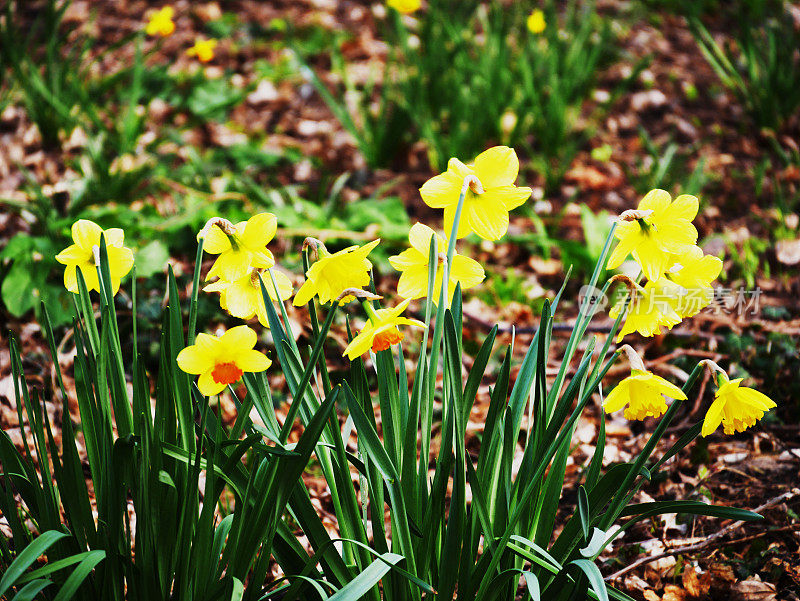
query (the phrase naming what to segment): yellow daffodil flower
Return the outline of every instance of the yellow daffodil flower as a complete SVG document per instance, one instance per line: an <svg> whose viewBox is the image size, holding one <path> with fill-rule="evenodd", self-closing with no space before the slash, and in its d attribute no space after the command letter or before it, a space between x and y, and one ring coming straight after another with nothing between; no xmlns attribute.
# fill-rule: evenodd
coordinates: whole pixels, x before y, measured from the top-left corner
<svg viewBox="0 0 800 601"><path fill-rule="evenodd" d="M421 6L421 0L388 0L387 5L401 13L407 14L417 11Z"/></svg>
<svg viewBox="0 0 800 601"><path fill-rule="evenodd" d="M664 395L670 398L678 400L686 400L686 396L681 389L662 378L650 372L633 369L630 375L620 382L608 396L602 406L606 413L613 413L628 405L624 412L625 418L631 420L642 420L648 417L660 417L667 409Z"/></svg>
<svg viewBox="0 0 800 601"><path fill-rule="evenodd" d="M480 182L472 182L465 198L456 237L462 238L473 232L482 238L490 241L499 239L507 232L509 221L509 211L521 205L530 197L532 190L527 187L518 187L514 185L519 169L519 162L514 149L504 146L496 146L485 151L475 158L474 165L469 166L454 158L450 158L447 171L428 180L420 190L423 201L431 208L444 208L445 231L451 233L461 190L466 177L472 176Z"/></svg>
<svg viewBox="0 0 800 601"><path fill-rule="evenodd" d="M352 360L364 354L371 348L375 353L387 349L403 340L404 336L397 327L401 325L407 325L424 328L425 324L419 320L405 318L400 316L405 310L410 302L409 298L393 308L374 310L369 302L362 303L369 315L369 319L361 331L350 343L342 354Z"/></svg>
<svg viewBox="0 0 800 601"><path fill-rule="evenodd" d="M731 435L737 432L742 432L762 418L767 411L777 406L769 397L754 389L740 386L742 378L729 380L725 374L718 372L718 388L715 394L715 399L711 405L705 417L701 431L702 436L707 436L712 433L722 424L725 434Z"/></svg>
<svg viewBox="0 0 800 601"><path fill-rule="evenodd" d="M714 297L714 290L710 283L719 276L723 265L720 259L711 255L704 255L703 250L696 246L692 246L683 253L674 256L672 265L668 268L667 273L668 278L684 289L675 307L677 312L684 318L694 316L711 303Z"/></svg>
<svg viewBox="0 0 800 601"><path fill-rule="evenodd" d="M219 280L204 287L203 290L209 292L220 292L220 307L234 317L247 320L256 315L262 326L269 327L268 318L259 280L259 270L252 270L247 274L235 281ZM277 286L277 294L269 274L265 272L261 274L266 290L273 301L282 301L291 297L293 290L292 282L287 275L277 270L273 270L274 275Z"/></svg>
<svg viewBox="0 0 800 601"><path fill-rule="evenodd" d="M401 273L398 283L398 293L402 298L413 299L426 297L428 290L428 272L430 241L435 234L437 241L437 250L441 258L447 247L446 240L424 224L416 223L409 232L410 248L395 256L389 257L390 264ZM448 292L450 301L459 281L463 290L476 286L484 280L485 275L484 270L478 262L470 258L454 254L449 275ZM440 297L443 277L443 259L440 258L437 269L432 301L437 304Z"/></svg>
<svg viewBox="0 0 800 601"><path fill-rule="evenodd" d="M527 18L526 23L528 29L532 34L537 35L543 32L546 27L545 15L541 9L534 9Z"/></svg>
<svg viewBox="0 0 800 601"><path fill-rule="evenodd" d="M266 246L274 237L277 227L277 219L272 213L260 213L243 222L232 225L223 220L212 220L198 235L198 239L203 238L203 248L207 253L220 255L207 274L206 279L218 277L230 282L238 280L248 274L251 267L268 269L276 263L273 256Z"/></svg>
<svg viewBox="0 0 800 601"><path fill-rule="evenodd" d="M675 309L681 291L680 287L664 278L654 282L647 282L643 288L637 286L635 295L628 305L627 314L623 325L617 337L617 342L621 341L626 334L637 332L647 337L662 333L662 327L669 329L681 322L681 317ZM617 319L624 305L623 299L609 311L610 318Z"/></svg>
<svg viewBox="0 0 800 601"><path fill-rule="evenodd" d="M669 193L663 190L657 189L648 192L641 201L635 213L641 214L619 223L615 231L615 236L619 242L609 257L607 268L612 269L617 267L632 253L648 280L657 280L664 274L670 262L670 255L683 253L696 244L698 236L697 230L691 222L698 212L698 199L693 195L680 195L672 201Z"/></svg>
<svg viewBox="0 0 800 601"><path fill-rule="evenodd" d="M199 375L197 384L201 393L206 396L213 396L223 391L227 385L234 383L246 372L260 372L266 370L272 362L263 354L253 349L257 341L256 332L247 326L243 325L232 328L219 337L212 336L204 333L198 334L195 344L182 349L177 357L177 363L180 369L188 374Z"/></svg>
<svg viewBox="0 0 800 601"><path fill-rule="evenodd" d="M306 305L315 295L319 295L319 303L325 304L339 297L343 291L349 288L361 288L369 284L372 264L366 257L378 244L381 240L375 240L363 246L352 246L332 254L327 251L323 245L318 247L318 258L306 273L307 280L298 291L292 303L296 306ZM341 300L342 304L350 301L354 297L348 296Z"/></svg>
<svg viewBox="0 0 800 601"><path fill-rule="evenodd" d="M124 238L124 230L117 228L103 229L92 221L82 219L75 222L71 229L72 238L74 243L56 255L56 260L66 266L64 277L64 284L67 290L74 293L78 294L77 271L79 267L84 278L88 291L95 290L99 291L99 281L95 253L96 248L99 254L100 236L104 234L108 257L112 291L115 295L119 289L121 280L131 269L134 263L132 250L123 246Z"/></svg>
<svg viewBox="0 0 800 601"><path fill-rule="evenodd" d="M198 60L205 63L211 61L214 57L214 50L219 42L215 39L205 39L197 38L194 44L191 48L187 49L186 54L189 56L196 56Z"/></svg>
<svg viewBox="0 0 800 601"><path fill-rule="evenodd" d="M152 36L159 35L163 37L167 37L173 33L175 29L175 25L173 21L174 14L174 10L172 6L167 5L161 9L151 13L145 30L148 35Z"/></svg>

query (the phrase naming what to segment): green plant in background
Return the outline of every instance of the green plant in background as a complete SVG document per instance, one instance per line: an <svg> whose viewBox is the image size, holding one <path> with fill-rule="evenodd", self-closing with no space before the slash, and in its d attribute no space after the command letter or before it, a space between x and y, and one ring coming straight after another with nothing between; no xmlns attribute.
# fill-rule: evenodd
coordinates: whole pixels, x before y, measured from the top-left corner
<svg viewBox="0 0 800 601"><path fill-rule="evenodd" d="M653 188L678 189L682 193L696 195L702 193L709 182L710 177L705 169L706 162L705 157L698 158L690 172L691 158L696 154L695 149L681 150L681 146L674 142L670 142L664 147L659 147L644 128L640 126L639 135L647 154L644 158L638 161L636 173L630 175L634 188L641 194Z"/></svg>
<svg viewBox="0 0 800 601"><path fill-rule="evenodd" d="M449 156L474 156L493 140L527 147L540 161L535 163L551 185L560 179L581 140L573 125L600 69L614 54L610 24L599 17L593 3L570 2L561 12L554 1L547 4L544 29L534 33L525 26L528 14L518 2L509 7L472 1L458 4L437 0L428 3L410 28L395 10L389 9L385 32L390 48L383 74L376 73L367 85L358 87L350 80L340 54L335 50L332 59L334 71L342 77L343 88L332 93L313 71L304 65L301 70L356 141L369 166L387 166L403 146L420 139L426 144L431 165L442 170Z"/></svg>
<svg viewBox="0 0 800 601"><path fill-rule="evenodd" d="M689 17L690 27L701 51L724 85L736 94L758 126L778 130L788 118L795 116L800 105L800 60L795 49L800 45L800 33L789 10L781 3L761 3L754 3L760 10L748 9L750 3L733 3L739 8L733 33L733 39L720 44L711 34L699 18Z"/></svg>

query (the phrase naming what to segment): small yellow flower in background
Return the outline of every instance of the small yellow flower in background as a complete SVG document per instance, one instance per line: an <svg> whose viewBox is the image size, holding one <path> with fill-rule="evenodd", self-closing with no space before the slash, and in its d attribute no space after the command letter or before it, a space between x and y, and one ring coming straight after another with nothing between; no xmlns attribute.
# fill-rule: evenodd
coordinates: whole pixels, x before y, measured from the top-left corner
<svg viewBox="0 0 800 601"><path fill-rule="evenodd" d="M673 202L669 193L658 188L647 193L640 202L636 212L646 212L641 217L619 222L614 233L619 242L609 257L607 268L613 269L619 266L632 253L648 280L657 280L664 274L671 260L670 254L681 254L696 244L698 236L697 230L691 222L697 214L699 203L696 197L689 195L677 196Z"/></svg>
<svg viewBox="0 0 800 601"><path fill-rule="evenodd" d="M432 178L425 183L420 190L423 201L431 208L444 208L445 231L449 233L452 229L459 197L465 178L470 175L476 177L480 183L471 185L464 202L456 238L462 238L473 232L482 238L490 241L499 239L507 232L509 221L509 211L521 205L530 197L532 190L528 187L518 187L514 185L519 169L519 162L514 149L504 146L498 146L488 149L479 155L472 166L466 165L456 158L451 158L446 172Z"/></svg>
<svg viewBox="0 0 800 601"><path fill-rule="evenodd" d="M717 378L718 388L715 394L715 399L711 405L705 417L701 431L701 435L705 437L714 432L722 423L725 434L731 435L737 432L742 432L762 418L767 411L777 406L771 399L762 393L750 388L740 386L742 378L731 380L723 373L717 372Z"/></svg>
<svg viewBox="0 0 800 601"><path fill-rule="evenodd" d="M375 240L363 246L352 246L332 254L323 246L318 247L318 258L306 273L307 279L296 294L293 303L296 307L307 304L315 295L319 295L319 303L325 304L339 297L343 291L349 288L362 288L369 283L372 264L367 258L368 254L379 244L380 240ZM352 300L351 296L342 299L341 305Z"/></svg>
<svg viewBox="0 0 800 601"><path fill-rule="evenodd" d="M177 357L177 363L180 369L188 374L199 375L198 388L203 395L212 396L221 393L226 386L239 380L244 372L260 372L266 370L272 362L263 354L253 349L257 341L256 332L247 326L243 325L232 328L219 337L201 333L197 335L196 343L181 350Z"/></svg>
<svg viewBox="0 0 800 601"><path fill-rule="evenodd" d="M238 280L248 274L251 267L268 269L276 263L273 256L266 246L274 237L277 227L277 219L272 213L260 213L243 222L232 225L223 220L212 221L198 235L198 239L203 238L203 250L211 254L220 254L207 275L206 279L217 277L230 282Z"/></svg>
<svg viewBox="0 0 800 601"><path fill-rule="evenodd" d="M198 60L205 63L211 61L214 57L214 50L219 42L215 39L205 39L197 38L192 48L187 49L186 54L189 56L196 56Z"/></svg>
<svg viewBox="0 0 800 601"><path fill-rule="evenodd" d="M681 317L674 308L681 288L664 277L655 282L647 282L643 288L637 286L635 295L628 304L627 314L623 325L617 337L617 342L621 341L625 335L635 332L647 337L662 333L662 327L669 329L681 322ZM609 310L610 317L616 320L624 306L624 299Z"/></svg>
<svg viewBox="0 0 800 601"><path fill-rule="evenodd" d="M608 396L602 406L606 413L613 413L628 405L624 412L625 419L642 420L648 417L660 417L667 409L664 395L670 398L678 400L686 400L686 396L681 389L662 378L648 371L632 369L631 375L620 382Z"/></svg>
<svg viewBox="0 0 800 601"><path fill-rule="evenodd" d="M546 27L545 15L541 9L534 9L527 18L526 22L528 30L533 34L537 35L543 32Z"/></svg>
<svg viewBox="0 0 800 601"><path fill-rule="evenodd" d="M370 348L375 352L385 350L402 341L404 336L397 327L401 325L407 325L424 328L425 324L419 320L400 317L410 302L409 298L393 308L374 310L369 302L362 303L364 307L370 315L369 319L361 331L350 343L342 354L352 360L366 353Z"/></svg>
<svg viewBox="0 0 800 601"><path fill-rule="evenodd" d="M421 0L387 0L387 5L401 13L407 14L417 11L421 6Z"/></svg>
<svg viewBox="0 0 800 601"><path fill-rule="evenodd" d="M81 269L88 291L94 290L99 291L99 281L95 253L95 248L99 249L101 234L104 235L108 256L112 292L116 294L119 289L121 280L131 269L134 263L132 250L123 246L124 238L124 230L117 228L112 228L105 230L90 220L81 219L75 222L70 230L74 244L68 247L56 255L56 260L66 266L64 277L64 284L67 290L74 293L78 294L77 269Z"/></svg>
<svg viewBox="0 0 800 601"><path fill-rule="evenodd" d="M207 292L220 292L220 307L228 312L231 316L247 320L256 315L262 326L269 327L268 318L259 280L259 270L253 270L235 281L229 281L221 279L204 287L203 290ZM291 297L293 290L292 282L287 275L277 270L273 270L274 275L277 286L277 294L268 271L260 274L270 298L274 301L284 301Z"/></svg>
<svg viewBox="0 0 800 601"><path fill-rule="evenodd" d="M152 36L159 35L163 37L167 37L173 33L175 29L175 25L173 21L174 14L174 10L172 6L168 5L161 9L151 13L145 30L148 35Z"/></svg>
<svg viewBox="0 0 800 601"><path fill-rule="evenodd" d="M723 264L719 258L711 255L705 255L699 247L693 246L683 253L674 256L674 261L667 271L667 277L684 289L675 306L677 312L684 318L691 317L710 304L714 296L714 290L711 284L720 274Z"/></svg>
<svg viewBox="0 0 800 601"><path fill-rule="evenodd" d="M400 296L407 299L424 298L428 292L428 275L430 242L435 234L437 241L437 250L441 257L447 248L446 240L424 224L416 223L409 232L411 247L397 255L389 257L390 264L401 273L398 283L397 291ZM448 291L450 302L459 281L463 290L476 286L484 280L485 275L484 270L478 262L470 258L454 254L449 276ZM435 280L432 302L437 303L440 297L443 277L443 261L440 257Z"/></svg>

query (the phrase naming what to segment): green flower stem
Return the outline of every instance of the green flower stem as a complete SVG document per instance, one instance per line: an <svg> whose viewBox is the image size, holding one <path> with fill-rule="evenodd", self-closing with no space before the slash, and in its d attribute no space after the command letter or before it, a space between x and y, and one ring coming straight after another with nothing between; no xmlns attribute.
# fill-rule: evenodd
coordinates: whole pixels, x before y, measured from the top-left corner
<svg viewBox="0 0 800 601"><path fill-rule="evenodd" d="M198 308L198 301L200 276L202 261L204 239L199 237L197 248L194 273L193 277L192 294L190 303L188 332L187 339L187 346L194 344L196 336L196 327Z"/></svg>
<svg viewBox="0 0 800 601"><path fill-rule="evenodd" d="M361 304L368 316L371 322L375 325L379 322L379 319L374 308L371 301L362 301Z"/></svg>

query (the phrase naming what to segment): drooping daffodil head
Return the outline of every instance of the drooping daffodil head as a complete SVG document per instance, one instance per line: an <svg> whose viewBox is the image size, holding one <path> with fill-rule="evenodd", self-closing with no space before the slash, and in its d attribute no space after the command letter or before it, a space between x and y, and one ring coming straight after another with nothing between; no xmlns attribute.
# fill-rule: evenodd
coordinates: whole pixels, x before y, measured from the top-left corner
<svg viewBox="0 0 800 601"><path fill-rule="evenodd" d="M238 280L230 281L221 279L205 286L203 291L220 293L220 307L228 312L231 316L246 320L256 316L262 326L269 327L267 313L261 287L261 280L272 301L284 301L291 297L293 290L291 279L284 273L275 269L271 270L277 285L277 290L269 273L256 269L252 269Z"/></svg>
<svg viewBox="0 0 800 601"><path fill-rule="evenodd" d="M355 336L346 348L343 354L351 360L355 359L371 349L375 352L385 350L402 341L404 336L397 326L411 326L424 328L425 324L419 320L402 317L402 313L406 310L411 300L407 299L395 307L391 308L374 310L368 302L363 304L369 315L369 319L357 336Z"/></svg>
<svg viewBox="0 0 800 601"><path fill-rule="evenodd" d="M318 296L320 304L325 304L340 297L343 291L352 288L362 288L369 284L372 265L366 256L379 244L380 240L375 240L362 246L352 246L332 254L322 245L317 246L318 259L311 265L306 274L307 279L298 291L292 303L296 306L301 306L308 303L314 296ZM348 296L339 300L343 304L349 302L354 297Z"/></svg>
<svg viewBox="0 0 800 601"><path fill-rule="evenodd" d="M203 333L198 334L195 344L189 346L180 351L177 357L177 363L180 369L188 374L199 375L197 385L201 393L206 396L213 396L223 391L225 387L238 381L245 372L260 372L266 370L272 362L263 354L253 349L257 341L256 332L244 324L227 330L220 338Z"/></svg>
<svg viewBox="0 0 800 601"><path fill-rule="evenodd" d="M124 246L124 231L119 228L104 229L90 220L80 219L73 224L71 230L73 244L56 255L56 260L65 265L64 284L68 291L78 294L77 270L80 269L86 284L88 291L94 290L99 291L99 279L97 269L101 236L104 237L107 251L112 292L116 294L119 289L122 278L129 273L134 263L132 250Z"/></svg>
<svg viewBox="0 0 800 601"><path fill-rule="evenodd" d="M435 235L437 242L437 264L432 301L437 304L440 297L444 273L444 255L447 248L447 241L430 227L417 222L410 230L409 237L411 247L394 256L389 257L390 264L401 273L398 283L397 291L400 296L407 299L415 299L427 296L429 285L429 265L431 240ZM484 280L485 274L483 267L474 259L454 253L448 279L448 304L451 300L459 282L463 290L476 286Z"/></svg>
<svg viewBox="0 0 800 601"><path fill-rule="evenodd" d="M715 431L722 424L725 434L731 435L737 432L741 432L754 425L771 409L777 406L775 402L761 392L747 387L741 386L742 378L731 380L723 373L717 373L717 381L718 387L715 394L715 399L712 403L705 417L701 431L702 436L707 436Z"/></svg>
<svg viewBox="0 0 800 601"><path fill-rule="evenodd" d="M638 263L648 280L657 280L663 276L671 262L671 255L684 253L697 242L698 232L691 222L697 214L699 203L697 197L690 195L681 195L672 200L670 194L664 190L654 189L647 193L640 202L636 210L624 213L614 232L619 242L608 258L607 269L617 268L631 254Z"/></svg>
<svg viewBox="0 0 800 601"><path fill-rule="evenodd" d="M469 177L468 185L458 226L456 237L462 238L473 232L482 238L491 241L500 239L507 231L509 223L509 211L521 205L530 197L532 190L527 187L517 187L515 183L519 170L519 161L514 150L506 146L498 146L489 149L477 156L473 165L466 165L456 158L450 158L447 171L428 180L419 190L423 200L430 207L444 209L445 232L452 232L460 195L465 182Z"/></svg>
<svg viewBox="0 0 800 601"><path fill-rule="evenodd" d="M677 400L686 400L686 395L676 386L662 378L648 371L636 369L632 369L631 375L622 380L611 392L604 401L603 406L606 413L613 413L628 405L624 412L625 418L631 420L643 420L647 417L660 417L667 409L665 396Z"/></svg>
<svg viewBox="0 0 800 601"><path fill-rule="evenodd" d="M211 254L219 255L205 279L216 277L229 281L236 281L249 273L251 268L268 269L275 264L274 255L265 247L273 238L277 229L277 219L272 213L259 213L245 222L240 222L234 225L222 219L212 219L197 236L203 239L203 250Z"/></svg>

